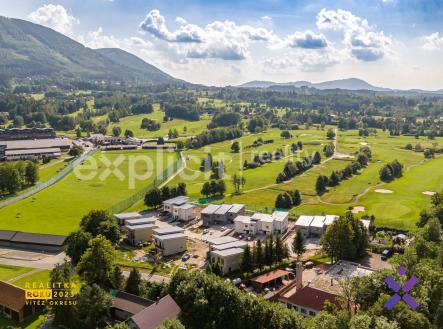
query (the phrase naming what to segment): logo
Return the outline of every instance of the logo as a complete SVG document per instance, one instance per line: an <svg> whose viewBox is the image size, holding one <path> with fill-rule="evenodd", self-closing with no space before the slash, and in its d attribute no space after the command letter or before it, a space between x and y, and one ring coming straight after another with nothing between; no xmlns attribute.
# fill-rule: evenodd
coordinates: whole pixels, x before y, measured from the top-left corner
<svg viewBox="0 0 443 329"><path fill-rule="evenodd" d="M42 282L25 282L25 293L26 305L36 305L43 306L48 305L69 306L76 305L76 297L77 283L73 282L62 282L58 283Z"/></svg>
<svg viewBox="0 0 443 329"><path fill-rule="evenodd" d="M410 278L403 284L398 283L392 276L388 276L385 278L385 282L395 293L384 305L387 309L391 310L396 304L402 300L412 309L415 310L418 306L415 300L409 293L413 288L420 280L414 275ZM397 270L397 275L404 276L406 273L406 267L400 266ZM403 294L400 297L400 291Z"/></svg>

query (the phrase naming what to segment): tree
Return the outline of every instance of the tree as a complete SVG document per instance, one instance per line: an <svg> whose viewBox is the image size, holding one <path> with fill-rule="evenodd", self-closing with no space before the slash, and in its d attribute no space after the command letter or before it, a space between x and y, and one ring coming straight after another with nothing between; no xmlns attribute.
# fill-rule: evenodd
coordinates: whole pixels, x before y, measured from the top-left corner
<svg viewBox="0 0 443 329"><path fill-rule="evenodd" d="M134 134L132 130L130 130L126 129L124 133L124 135L126 138L133 137L134 137Z"/></svg>
<svg viewBox="0 0 443 329"><path fill-rule="evenodd" d="M68 238L68 242L66 250L66 254L70 257L72 264L75 265L79 262L81 257L87 249L89 241L93 238L89 232L85 232L83 229L79 229L69 234Z"/></svg>
<svg viewBox="0 0 443 329"><path fill-rule="evenodd" d="M216 190L213 191L214 194L218 193L219 195L223 196L226 191L226 185L224 180L219 180L216 185Z"/></svg>
<svg viewBox="0 0 443 329"><path fill-rule="evenodd" d="M325 176L320 176L317 178L316 185L316 189L317 195L322 195L326 190L327 185L328 187L328 178Z"/></svg>
<svg viewBox="0 0 443 329"><path fill-rule="evenodd" d="M337 173L338 172L333 171L331 174L331 175L328 181L329 182L329 186L333 187L338 185L340 181L340 179Z"/></svg>
<svg viewBox="0 0 443 329"><path fill-rule="evenodd" d="M255 266L256 265L260 270L263 266L264 262L263 248L261 240L258 240L256 244Z"/></svg>
<svg viewBox="0 0 443 329"><path fill-rule="evenodd" d="M440 244L438 256L437 260L437 264L443 269L443 240Z"/></svg>
<svg viewBox="0 0 443 329"><path fill-rule="evenodd" d="M57 284L63 282L72 282L73 271L69 263L65 260L64 264L58 264L51 270L50 275L50 279L51 285ZM54 325L62 325L71 323L74 319L74 315L73 308L61 305L61 306L54 303L51 308L54 316L54 320L53 321Z"/></svg>
<svg viewBox="0 0 443 329"><path fill-rule="evenodd" d="M159 329L185 329L184 325L178 320L166 320L163 324L156 328Z"/></svg>
<svg viewBox="0 0 443 329"><path fill-rule="evenodd" d="M289 131L285 130L281 132L280 136L284 139L288 139L292 137L292 136Z"/></svg>
<svg viewBox="0 0 443 329"><path fill-rule="evenodd" d="M115 253L115 249L111 243L103 236L100 235L89 241L88 248L82 256L77 266L78 272L88 285L97 284L103 287L109 287L114 267Z"/></svg>
<svg viewBox="0 0 443 329"><path fill-rule="evenodd" d="M186 184L184 183L178 183L177 188L177 194L180 196L185 196L187 195Z"/></svg>
<svg viewBox="0 0 443 329"><path fill-rule="evenodd" d="M94 237L98 235L102 235L106 238L113 243L117 243L120 239L121 233L116 219L107 212L102 210L92 210L86 215L82 218L80 226L87 232L91 233Z"/></svg>
<svg viewBox="0 0 443 329"><path fill-rule="evenodd" d="M77 319L76 326L77 327L88 329L94 329L103 325L110 318L110 309L112 305L112 299L111 295L107 293L96 284L82 286L75 309Z"/></svg>
<svg viewBox="0 0 443 329"><path fill-rule="evenodd" d="M116 126L114 128L113 126L112 132L114 137L117 137L121 135L122 131L120 127Z"/></svg>
<svg viewBox="0 0 443 329"><path fill-rule="evenodd" d="M244 186L246 182L246 179L242 176L244 175L237 175L237 173L235 173L233 177L233 182L234 188L236 193L239 193L240 191Z"/></svg>
<svg viewBox="0 0 443 329"><path fill-rule="evenodd" d="M123 289L125 282L125 281L122 270L121 269L119 266L115 266L113 271L111 279L112 287L117 290L119 290L119 291Z"/></svg>
<svg viewBox="0 0 443 329"><path fill-rule="evenodd" d="M441 238L441 225L438 219L434 218L433 218L429 220L429 221L424 227L422 231L423 238L429 241L435 242L439 242Z"/></svg>
<svg viewBox="0 0 443 329"><path fill-rule="evenodd" d="M314 165L319 164L320 164L321 160L321 156L319 152L317 152L319 151L315 152L315 154L314 154L312 162Z"/></svg>
<svg viewBox="0 0 443 329"><path fill-rule="evenodd" d="M207 197L212 194L212 190L210 182L205 182L202 187L201 192L201 194L206 196Z"/></svg>
<svg viewBox="0 0 443 329"><path fill-rule="evenodd" d="M326 135L327 139L331 139L329 140L335 139L336 135L334 131L330 128L327 131Z"/></svg>
<svg viewBox="0 0 443 329"><path fill-rule="evenodd" d="M240 150L240 145L238 141L234 141L231 146L231 151L235 153L238 153Z"/></svg>
<svg viewBox="0 0 443 329"><path fill-rule="evenodd" d="M83 147L79 145L75 145L69 150L68 154L71 156L75 157L79 157L84 151Z"/></svg>
<svg viewBox="0 0 443 329"><path fill-rule="evenodd" d="M301 255L303 254L306 249L305 244L305 240L303 235L301 231L298 229L296 232L292 245L292 250L297 256L297 260L299 260Z"/></svg>
<svg viewBox="0 0 443 329"><path fill-rule="evenodd" d="M140 272L137 268L133 268L130 273L126 283L125 289L125 293L126 292L139 296L141 292L141 285L142 281Z"/></svg>
<svg viewBox="0 0 443 329"><path fill-rule="evenodd" d="M25 179L28 185L33 185L37 183L39 175L38 172L38 167L36 163L29 161L28 161L25 168Z"/></svg>
<svg viewBox="0 0 443 329"><path fill-rule="evenodd" d="M249 246L250 245L247 245L243 253L241 267L242 272L247 273L249 273L252 269L252 261L251 250Z"/></svg>
<svg viewBox="0 0 443 329"><path fill-rule="evenodd" d="M144 200L144 204L148 207L157 207L161 205L163 200L162 197L161 191L157 188L154 188L146 193Z"/></svg>
<svg viewBox="0 0 443 329"><path fill-rule="evenodd" d="M284 249L283 243L281 239L280 235L277 235L275 239L275 247L274 251L275 259L276 262L281 262L283 259L285 254Z"/></svg>

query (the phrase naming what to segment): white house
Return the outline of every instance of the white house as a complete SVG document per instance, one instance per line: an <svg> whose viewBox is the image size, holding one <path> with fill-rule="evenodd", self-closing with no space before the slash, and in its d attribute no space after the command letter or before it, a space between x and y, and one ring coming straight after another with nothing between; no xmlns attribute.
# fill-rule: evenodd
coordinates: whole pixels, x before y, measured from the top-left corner
<svg viewBox="0 0 443 329"><path fill-rule="evenodd" d="M288 212L275 211L272 215L260 213L256 213L251 216L239 215L234 220L235 227L235 231L239 234L247 234L249 235L264 234L268 235L273 234L282 234L286 232L288 228Z"/></svg>
<svg viewBox="0 0 443 329"><path fill-rule="evenodd" d="M325 228L325 222L324 224L325 218L325 216L314 216L314 217L310 225L310 236L316 237L320 237L323 233Z"/></svg>
<svg viewBox="0 0 443 329"><path fill-rule="evenodd" d="M310 233L310 225L312 222L314 218L313 216L305 216L303 215L298 218L295 224L295 228L296 230L300 230L304 237L309 237Z"/></svg>
<svg viewBox="0 0 443 329"><path fill-rule="evenodd" d="M173 218L182 221L190 221L196 218L195 210L195 206L188 203L178 206L174 206L173 209L173 213L172 211Z"/></svg>

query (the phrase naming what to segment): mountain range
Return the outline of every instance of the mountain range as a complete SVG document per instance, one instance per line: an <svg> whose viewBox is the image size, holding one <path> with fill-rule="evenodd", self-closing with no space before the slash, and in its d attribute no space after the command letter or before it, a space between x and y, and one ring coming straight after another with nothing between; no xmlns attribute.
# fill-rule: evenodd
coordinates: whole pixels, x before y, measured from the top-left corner
<svg viewBox="0 0 443 329"><path fill-rule="evenodd" d="M428 91L419 89L403 90L399 90L374 86L363 80L355 78L350 78L346 79L334 80L317 83L312 83L308 81L300 81L280 83L269 81L265 81L255 80L236 86L242 88L253 88L260 89L281 90L279 91L302 88L304 87L320 90L332 90L337 89L353 91L369 91L402 94L443 94L443 89L434 91Z"/></svg>
<svg viewBox="0 0 443 329"><path fill-rule="evenodd" d="M173 84L177 85L188 84L186 81L175 78L136 56L118 48L91 49L72 39L47 27L24 20L0 16L0 84L11 79L44 78L42 79L57 81L61 79L69 79L87 81L102 80L114 82L125 82L143 84ZM443 94L443 90L429 91L416 89L408 90L400 90L378 87L356 78L344 79L314 83L307 81L300 81L281 83L269 81L252 81L236 86L243 88L256 88L280 91L303 90L310 92L330 91L339 90L361 93L373 92L400 95L430 95Z"/></svg>
<svg viewBox="0 0 443 329"><path fill-rule="evenodd" d="M184 82L171 76L131 54L120 49L113 48L99 49L91 49L72 39L49 28L20 19L0 17L0 73L3 77L24 78L32 77L53 78L57 79L62 78L86 80L98 80L119 81L154 84L165 83L180 84Z"/></svg>

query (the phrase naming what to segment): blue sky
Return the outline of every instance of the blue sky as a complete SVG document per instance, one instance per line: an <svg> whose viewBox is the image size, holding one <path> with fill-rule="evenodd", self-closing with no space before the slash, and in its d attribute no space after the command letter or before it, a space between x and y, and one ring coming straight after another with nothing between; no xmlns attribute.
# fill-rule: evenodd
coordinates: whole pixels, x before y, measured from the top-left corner
<svg viewBox="0 0 443 329"><path fill-rule="evenodd" d="M193 82L214 85L233 85L251 80L270 80L283 82L300 80L319 81L352 77L358 77L376 85L397 88L443 89L443 2L419 0L320 1L276 0L211 1L193 0L164 1L150 0L102 0L76 1L72 0L56 1L22 0L2 3L0 14L5 16L26 19L52 28L92 48L109 47L118 47L131 52L175 76Z"/></svg>

